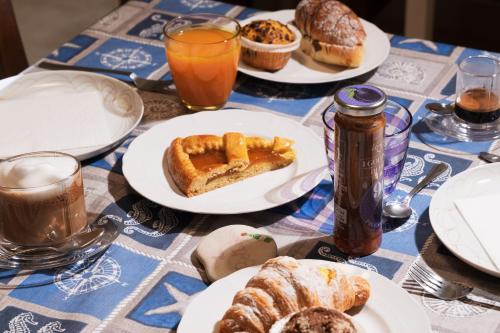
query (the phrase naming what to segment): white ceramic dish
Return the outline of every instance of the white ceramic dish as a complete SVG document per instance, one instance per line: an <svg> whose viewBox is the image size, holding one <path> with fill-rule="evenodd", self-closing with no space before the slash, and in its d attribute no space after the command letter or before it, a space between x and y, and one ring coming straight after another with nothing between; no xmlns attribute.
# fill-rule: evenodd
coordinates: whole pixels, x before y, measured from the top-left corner
<svg viewBox="0 0 500 333"><path fill-rule="evenodd" d="M500 271L495 267L454 204L455 200L459 199L500 194L500 163L494 163L476 167L465 171L447 180L436 192L433 196L430 204L429 213L431 224L436 234L441 241L452 253L465 262L478 269L493 276L500 277Z"/></svg>
<svg viewBox="0 0 500 333"><path fill-rule="evenodd" d="M67 152L82 160L95 156L119 144L139 123L143 114L143 103L139 95L129 86L115 79L99 74L71 71L61 71L53 72L45 71L20 75L0 81L0 147L0 159L26 152L47 150Z"/></svg>
<svg viewBox="0 0 500 333"><path fill-rule="evenodd" d="M313 260L323 265L330 265L351 275L361 275L369 280L371 287L371 296L359 313L353 314L353 319L365 332L376 333L404 332L409 333L432 333L429 320L422 307L415 302L408 293L388 279L376 273L350 265L318 260ZM244 288L249 279L257 273L260 267L257 266L243 269L215 282L197 296L187 307L177 330L178 333L216 333L216 325L230 305L236 292Z"/></svg>
<svg viewBox="0 0 500 333"><path fill-rule="evenodd" d="M299 49L292 53L292 57L284 68L276 72L269 72L249 66L240 61L239 70L248 75L267 80L286 83L306 84L332 82L343 80L358 76L367 73L382 64L389 54L390 48L390 43L386 34L373 24L365 20L361 19L364 28L367 35L365 42L365 53L363 63L358 68L349 68L321 63L314 60L305 54ZM241 21L242 26L256 20L271 19L277 20L283 23L289 23L294 20L295 10L280 10L282 11L269 12L256 15Z"/></svg>
<svg viewBox="0 0 500 333"><path fill-rule="evenodd" d="M324 176L327 166L323 141L310 129L293 120L267 113L231 109L227 110L203 112L177 117L157 125L135 139L129 147L123 158L123 172L130 185L143 196L161 205L190 212L215 214L236 214L263 210L283 204L301 196L316 186ZM213 134L220 135L230 131L240 132L249 135L255 135L267 137L281 136L293 139L297 156L296 161L287 167L269 172L190 198L181 193L171 178L166 167L165 152L174 138L200 134Z"/></svg>

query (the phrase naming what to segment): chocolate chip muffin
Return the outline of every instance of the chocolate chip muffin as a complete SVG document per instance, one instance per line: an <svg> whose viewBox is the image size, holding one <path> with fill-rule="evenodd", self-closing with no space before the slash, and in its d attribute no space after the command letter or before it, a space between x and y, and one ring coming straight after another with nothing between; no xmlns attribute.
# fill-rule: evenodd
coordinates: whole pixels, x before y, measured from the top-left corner
<svg viewBox="0 0 500 333"><path fill-rule="evenodd" d="M245 25L242 30L242 36L256 42L268 44L288 44L293 42L296 38L293 32L285 25L280 22L274 20L268 19L270 20L260 20L254 21L249 24Z"/></svg>
<svg viewBox="0 0 500 333"><path fill-rule="evenodd" d="M293 26L284 24L275 20L267 19L269 20L256 20L244 26L242 30L242 52L241 54L243 62L253 67L269 71L276 71L284 67L290 58L292 51L299 47L301 35L299 31Z"/></svg>

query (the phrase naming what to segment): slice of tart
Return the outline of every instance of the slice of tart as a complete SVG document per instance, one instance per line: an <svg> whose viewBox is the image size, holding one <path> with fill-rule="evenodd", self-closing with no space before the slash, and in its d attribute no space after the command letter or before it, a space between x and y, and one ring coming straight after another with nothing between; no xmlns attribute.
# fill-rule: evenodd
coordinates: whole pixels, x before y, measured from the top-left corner
<svg viewBox="0 0 500 333"><path fill-rule="evenodd" d="M225 133L222 137L213 135L196 135L183 138L177 138L172 141L167 153L168 170L174 181L180 190L189 197L219 188L264 172L285 167L292 163L295 159L295 153L292 147L293 141L285 138L275 137L271 140L261 137L247 137L240 133L231 132Z"/></svg>

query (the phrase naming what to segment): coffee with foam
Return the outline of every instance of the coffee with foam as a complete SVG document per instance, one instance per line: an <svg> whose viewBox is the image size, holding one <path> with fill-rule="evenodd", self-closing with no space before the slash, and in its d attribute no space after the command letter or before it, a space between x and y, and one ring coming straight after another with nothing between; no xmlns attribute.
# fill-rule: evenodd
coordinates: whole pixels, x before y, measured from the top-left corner
<svg viewBox="0 0 500 333"><path fill-rule="evenodd" d="M66 178L78 169L78 164L73 160L68 158L52 157L42 157L38 158L15 160L0 165L0 186L14 188L29 188L45 186L55 183Z"/></svg>
<svg viewBox="0 0 500 333"><path fill-rule="evenodd" d="M87 223L85 208L82 179L79 162L70 155L48 152L41 152L16 156L0 163L0 235L8 241L21 245L43 245L61 242L86 227Z"/></svg>

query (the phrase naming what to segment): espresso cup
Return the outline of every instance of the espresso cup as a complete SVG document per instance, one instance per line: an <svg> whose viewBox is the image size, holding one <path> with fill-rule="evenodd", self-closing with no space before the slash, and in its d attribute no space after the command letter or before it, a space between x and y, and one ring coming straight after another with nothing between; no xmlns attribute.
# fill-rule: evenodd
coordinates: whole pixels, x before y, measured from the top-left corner
<svg viewBox="0 0 500 333"><path fill-rule="evenodd" d="M87 216L85 206L82 176L80 163L72 155L56 152L34 152L15 156L0 162L0 236L3 240L16 245L27 246L44 246L53 245L67 241L73 235L82 231L87 227Z"/></svg>
<svg viewBox="0 0 500 333"><path fill-rule="evenodd" d="M500 63L497 59L486 56L469 56L459 63L456 84L455 113L456 116L468 123L475 124L488 124L494 122L500 118Z"/></svg>

